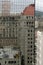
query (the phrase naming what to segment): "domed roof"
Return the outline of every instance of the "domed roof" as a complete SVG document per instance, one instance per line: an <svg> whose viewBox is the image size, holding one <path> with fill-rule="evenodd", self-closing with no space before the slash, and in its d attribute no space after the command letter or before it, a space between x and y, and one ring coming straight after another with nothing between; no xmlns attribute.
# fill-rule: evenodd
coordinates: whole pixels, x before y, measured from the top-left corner
<svg viewBox="0 0 43 65"><path fill-rule="evenodd" d="M28 6L24 9L22 14L25 15L35 16L34 15L35 4L32 4Z"/></svg>

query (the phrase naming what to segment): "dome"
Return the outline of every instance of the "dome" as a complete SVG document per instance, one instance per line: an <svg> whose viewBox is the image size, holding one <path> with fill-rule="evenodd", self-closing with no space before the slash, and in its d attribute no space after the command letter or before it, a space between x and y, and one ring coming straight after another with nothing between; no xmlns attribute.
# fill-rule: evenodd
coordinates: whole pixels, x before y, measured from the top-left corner
<svg viewBox="0 0 43 65"><path fill-rule="evenodd" d="M22 16L23 15L35 16L34 15L35 4L32 4L28 6L23 10Z"/></svg>

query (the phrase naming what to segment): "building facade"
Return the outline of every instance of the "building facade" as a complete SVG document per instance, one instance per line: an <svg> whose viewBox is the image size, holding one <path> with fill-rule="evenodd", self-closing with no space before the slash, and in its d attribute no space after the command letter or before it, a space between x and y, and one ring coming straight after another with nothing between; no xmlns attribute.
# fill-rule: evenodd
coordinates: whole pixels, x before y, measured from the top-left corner
<svg viewBox="0 0 43 65"><path fill-rule="evenodd" d="M30 16L18 15L20 16L16 16L9 18L11 17L0 17L1 21L0 19L0 47L5 46L13 46L18 45L20 47L21 53L24 57L25 58L24 63L25 61L25 65L31 64L30 65L35 62L33 61L35 60L34 57L34 52L35 54L34 48L35 44L34 43L34 16ZM8 19L7 20L7 18L8 18Z"/></svg>
<svg viewBox="0 0 43 65"><path fill-rule="evenodd" d="M21 29L21 30L19 34L21 35L19 37L20 39L21 44L20 42L21 46L20 44L21 47L21 50L25 60L24 59L25 65L34 65L35 61L34 63L35 59L35 49L34 36L34 16L22 16L25 17L21 20L24 20L20 23ZM30 18L29 19L29 17L30 17Z"/></svg>
<svg viewBox="0 0 43 65"><path fill-rule="evenodd" d="M4 46L13 45L16 43L16 25L15 21L14 19L13 21L14 17L0 17L0 46Z"/></svg>
<svg viewBox="0 0 43 65"><path fill-rule="evenodd" d="M35 30L34 29L36 28L34 27L34 13L33 14L31 12L34 12L34 5L31 5L29 6L29 9L28 9L28 7L27 8L28 10L26 12L23 12L23 14L20 14L20 15L15 15L15 16L2 16L2 17L0 17L0 47L3 47L3 46L15 46L16 45L16 46L19 46L20 49L20 52L21 52L21 57L23 57L23 60L21 61L21 65L25 64L24 65L34 65L35 64ZM28 13L28 15L26 15L27 13L26 12L29 10L30 11L32 7L33 10L30 12L30 14ZM30 9L30 10L29 9ZM26 13L26 14L25 13ZM23 64L22 63L23 63Z"/></svg>
<svg viewBox="0 0 43 65"><path fill-rule="evenodd" d="M21 65L21 59L20 52L19 48L13 47L15 48L11 47L3 47L3 50L1 47L0 52L0 65Z"/></svg>
<svg viewBox="0 0 43 65"><path fill-rule="evenodd" d="M36 38L35 36L36 42L35 40L36 45L37 49L36 47L36 55L37 53L36 58L36 65L42 65L43 63L43 57L42 59L43 53L43 17L42 16L38 16L40 17L37 17L38 26L39 27L35 28L35 32L37 32L35 34Z"/></svg>
<svg viewBox="0 0 43 65"><path fill-rule="evenodd" d="M2 0L2 16L9 16L10 14L11 4L10 0Z"/></svg>

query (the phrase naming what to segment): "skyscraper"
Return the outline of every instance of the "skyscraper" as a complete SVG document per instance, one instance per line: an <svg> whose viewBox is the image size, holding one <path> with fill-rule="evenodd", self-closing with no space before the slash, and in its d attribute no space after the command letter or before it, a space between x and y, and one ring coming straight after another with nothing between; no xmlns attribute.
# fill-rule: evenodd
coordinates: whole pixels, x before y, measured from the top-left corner
<svg viewBox="0 0 43 65"><path fill-rule="evenodd" d="M9 16L10 14L10 6L11 8L10 0L2 0L2 16Z"/></svg>
<svg viewBox="0 0 43 65"><path fill-rule="evenodd" d="M34 28L35 30L34 23L35 23L34 20L34 11L35 5L33 4L30 5L25 8L21 14L18 14L14 15L14 13L11 17L10 12L10 2L8 1L3 2L2 0L2 16L0 18L0 47L7 46L19 46L21 54L22 62L21 60L21 65L24 65L22 64L27 65L34 65L35 63L35 38L34 40L35 36L35 33L34 30L35 32ZM6 3L5 4L5 2L6 2ZM8 8L7 9L7 7L8 7Z"/></svg>
<svg viewBox="0 0 43 65"><path fill-rule="evenodd" d="M35 24L34 19L34 9L35 5L34 4L30 4L32 5L27 6L24 10L22 14L22 16L20 22L19 29L20 27L19 37L19 41L22 54L24 58L25 65L34 65L36 60L35 59L35 32L34 28L35 30L34 26L34 22Z"/></svg>

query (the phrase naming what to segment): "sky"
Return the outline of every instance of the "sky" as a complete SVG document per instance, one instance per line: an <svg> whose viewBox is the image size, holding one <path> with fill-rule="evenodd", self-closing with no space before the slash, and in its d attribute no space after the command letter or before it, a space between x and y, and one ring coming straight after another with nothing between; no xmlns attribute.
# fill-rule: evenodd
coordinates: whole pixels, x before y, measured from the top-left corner
<svg viewBox="0 0 43 65"><path fill-rule="evenodd" d="M36 10L41 11L43 12L43 0L35 0L35 2Z"/></svg>
<svg viewBox="0 0 43 65"><path fill-rule="evenodd" d="M13 2L10 2L14 4L11 6L14 6L10 9L14 11L12 12L16 11L14 12L22 12L26 6L28 6L30 4L34 3L34 0L12 0L14 1L10 0Z"/></svg>
<svg viewBox="0 0 43 65"><path fill-rule="evenodd" d="M26 6L30 5L29 5L34 3L34 0L7 0L10 1L11 4L11 9L10 10L11 12L17 12L18 13L22 12ZM2 0L0 0L0 11L2 11ZM3 1L4 1L4 0ZM6 1L6 0L5 0Z"/></svg>
<svg viewBox="0 0 43 65"><path fill-rule="evenodd" d="M10 10L13 13L13 12L19 13L22 12L25 9L25 7L29 5L34 3L34 0L7 0L10 1L11 4L11 9ZM35 8L36 10L41 11L43 12L43 0L35 0L35 5L36 7ZM0 0L0 13L2 11L2 3L1 2L2 2L2 0ZM4 1L4 0L3 0ZM6 0L5 0L6 1Z"/></svg>

